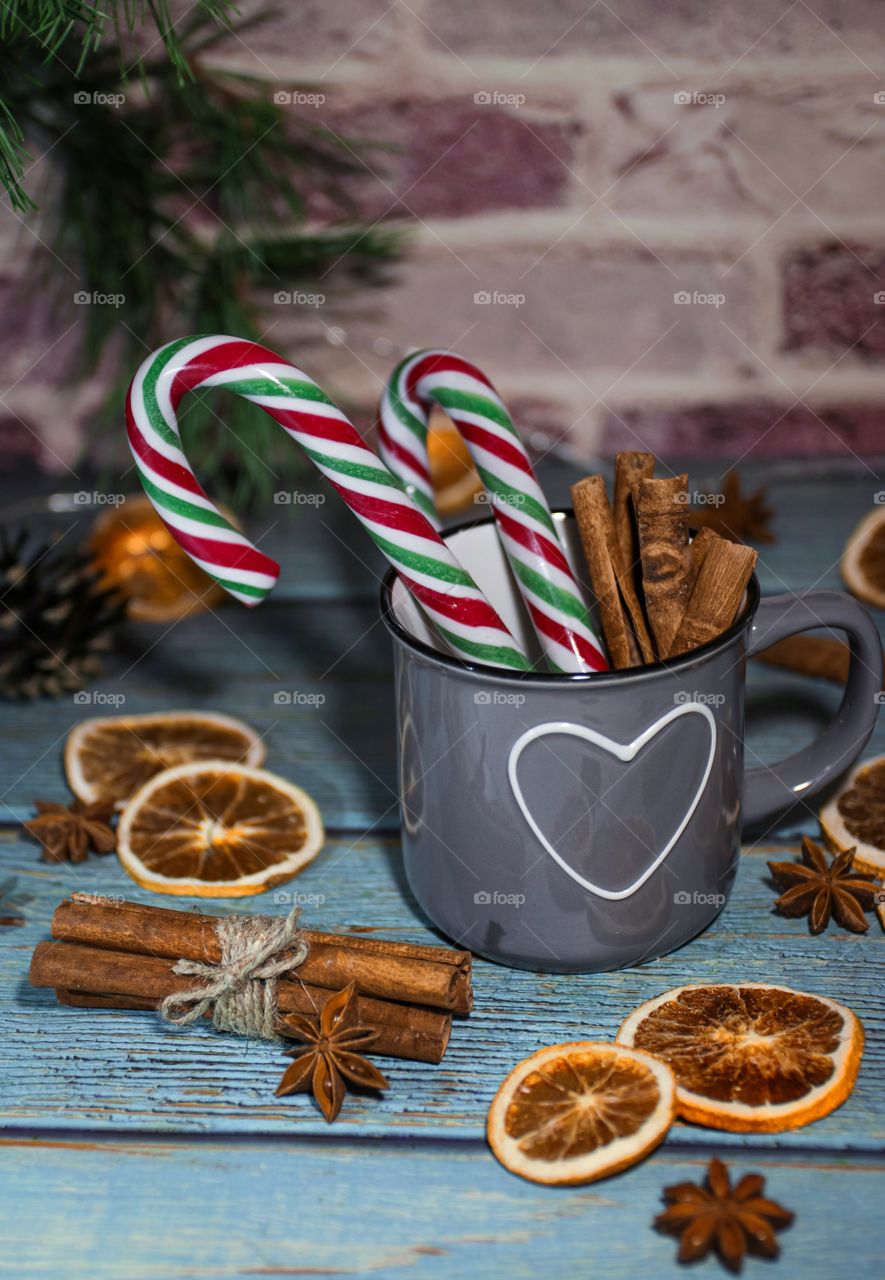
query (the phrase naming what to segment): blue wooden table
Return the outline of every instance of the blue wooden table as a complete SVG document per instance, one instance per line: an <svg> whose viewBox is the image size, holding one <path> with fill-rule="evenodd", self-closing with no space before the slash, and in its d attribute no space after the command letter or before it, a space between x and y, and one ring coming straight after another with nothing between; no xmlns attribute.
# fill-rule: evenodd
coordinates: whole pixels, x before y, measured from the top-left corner
<svg viewBox="0 0 885 1280"><path fill-rule="evenodd" d="M44 864L19 829L35 798L66 799L60 752L66 732L83 714L103 714L102 695L123 694L125 713L200 706L242 716L266 737L268 767L304 786L321 804L329 845L294 886L314 898L310 919L327 931L369 923L384 937L440 942L408 894L399 858L390 650L375 604L381 563L334 499L322 505L273 510L251 527L286 568L279 589L262 608L248 613L233 606L164 628L129 627L87 705L65 700L3 709L0 761L0 875L16 874L19 893L31 895L25 927L0 929L0 1020L2 1160L0 1273L20 1277L208 1277L314 1275L403 1277L678 1276L674 1242L650 1230L664 1184L701 1177L712 1153L768 1176L770 1194L798 1213L774 1275L815 1277L885 1275L880 1221L885 1184L885 937L873 917L868 937L831 930L812 939L804 922L774 915L765 857L785 857L816 824L812 810L748 841L733 898L713 927L679 953L633 971L576 978L513 972L476 962L476 1013L457 1025L441 1067L385 1060L392 1088L382 1099L351 1097L330 1129L307 1096L273 1097L284 1061L273 1046L216 1034L203 1025L176 1032L146 1014L68 1010L26 983L29 957L61 897L78 889L148 899L110 857L62 867ZM772 980L849 1002L866 1024L867 1044L856 1090L836 1114L793 1134L744 1138L677 1124L657 1154L621 1176L586 1188L548 1189L525 1183L501 1169L484 1146L484 1116L500 1079L516 1061L548 1042L613 1036L623 1016L638 1003L680 982ZM765 591L837 585L842 542L882 485L872 471L769 465L766 474L780 541L763 552L759 571ZM780 759L816 733L838 704L838 688L758 666L750 672L748 760ZM572 471L552 463L543 478L552 501L564 501ZM282 911L269 894L252 900L256 909ZM715 1259L694 1268L700 1277L721 1274ZM881 725L866 754L885 751ZM764 1263L749 1260L744 1274L767 1275ZM281 705L277 692L306 695Z"/></svg>

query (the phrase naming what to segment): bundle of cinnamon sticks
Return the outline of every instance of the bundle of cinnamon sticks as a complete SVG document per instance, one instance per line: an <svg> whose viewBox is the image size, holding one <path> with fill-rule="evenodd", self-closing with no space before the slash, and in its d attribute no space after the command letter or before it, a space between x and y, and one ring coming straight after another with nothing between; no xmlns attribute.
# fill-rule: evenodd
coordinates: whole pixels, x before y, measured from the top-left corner
<svg viewBox="0 0 885 1280"><path fill-rule="evenodd" d="M616 456L613 502L609 501L603 476L593 475L580 480L571 490L575 514L595 593L599 602L601 622L613 668L624 668L676 657L711 641L730 626L740 609L758 557L756 550L730 541L704 527L693 539L689 532L690 514L687 474L656 479L653 454L626 451Z"/></svg>
<svg viewBox="0 0 885 1280"><path fill-rule="evenodd" d="M61 902L51 919L52 942L40 942L33 953L29 977L32 986L54 988L61 1004L94 1009L155 1009L168 996L193 989L195 978L174 973L174 964L181 959L217 965L222 957L215 917L81 894ZM359 1020L380 1032L372 1053L432 1063L441 1061L450 1037L453 1014L467 1014L472 1008L471 953L415 944L302 930L301 935L309 945L306 960L277 979L276 996L280 1019L293 1012L317 1017L328 999L351 982L357 983Z"/></svg>

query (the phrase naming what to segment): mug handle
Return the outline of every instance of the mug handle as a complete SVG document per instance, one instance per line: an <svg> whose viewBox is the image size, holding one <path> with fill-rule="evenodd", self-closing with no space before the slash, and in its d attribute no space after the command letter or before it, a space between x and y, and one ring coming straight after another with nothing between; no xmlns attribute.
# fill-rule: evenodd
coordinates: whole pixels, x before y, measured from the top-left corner
<svg viewBox="0 0 885 1280"><path fill-rule="evenodd" d="M850 646L849 675L840 707L831 723L812 744L776 764L745 771L743 814L745 824L763 821L816 793L851 765L861 753L874 728L880 704L878 697L883 681L883 648L876 625L868 612L847 593L831 590L817 590L797 595L787 593L762 599L747 638L746 652L748 657L795 633L827 626L846 631Z"/></svg>

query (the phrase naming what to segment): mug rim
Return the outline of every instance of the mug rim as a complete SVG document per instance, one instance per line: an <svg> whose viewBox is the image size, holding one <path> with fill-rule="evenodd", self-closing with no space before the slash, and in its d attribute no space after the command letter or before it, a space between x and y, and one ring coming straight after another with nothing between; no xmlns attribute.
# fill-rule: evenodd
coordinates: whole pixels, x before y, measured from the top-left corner
<svg viewBox="0 0 885 1280"><path fill-rule="evenodd" d="M595 685L649 679L676 671L684 671L730 645L747 627L752 620L760 603L762 593L755 570L747 586L747 601L744 608L730 627L709 642L675 658L604 672L587 672L561 673L512 670L479 662L470 662L439 650L412 635L398 620L393 609L392 592L399 573L392 566L382 579L379 601L382 620L393 638L415 653L462 674L522 683L537 683L556 686L572 686L592 681ZM495 522L493 515L478 517L441 530L444 541L455 534ZM564 507L551 511L552 515L574 519L574 508Z"/></svg>

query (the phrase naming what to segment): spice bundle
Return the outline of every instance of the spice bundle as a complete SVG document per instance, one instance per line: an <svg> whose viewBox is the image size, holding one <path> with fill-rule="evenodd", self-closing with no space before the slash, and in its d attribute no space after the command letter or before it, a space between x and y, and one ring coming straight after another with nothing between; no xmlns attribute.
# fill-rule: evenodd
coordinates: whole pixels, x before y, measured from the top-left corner
<svg viewBox="0 0 885 1280"><path fill-rule="evenodd" d="M654 477L655 459L650 453L619 453L616 458L613 505L609 501L604 479L598 475L586 477L573 486L571 492L581 539L599 606L604 635L613 668L624 668L676 657L711 641L734 622L759 555L755 550L724 538L710 528L703 528L691 539L688 476Z"/></svg>
<svg viewBox="0 0 885 1280"><path fill-rule="evenodd" d="M351 983L356 984L358 1020L377 1031L373 1053L432 1063L441 1061L450 1037L453 1013L466 1014L472 1009L471 953L428 946L298 930L299 954L292 953L292 968L275 974L274 996L280 1031L286 1015L299 1014L317 1019L328 1001ZM60 1004L91 1008L154 1009L170 997L188 994L201 984L182 970L187 962L220 967L224 959L217 917L80 895L59 904L51 923L52 942L39 943L32 957L29 980L33 986L54 988Z"/></svg>

